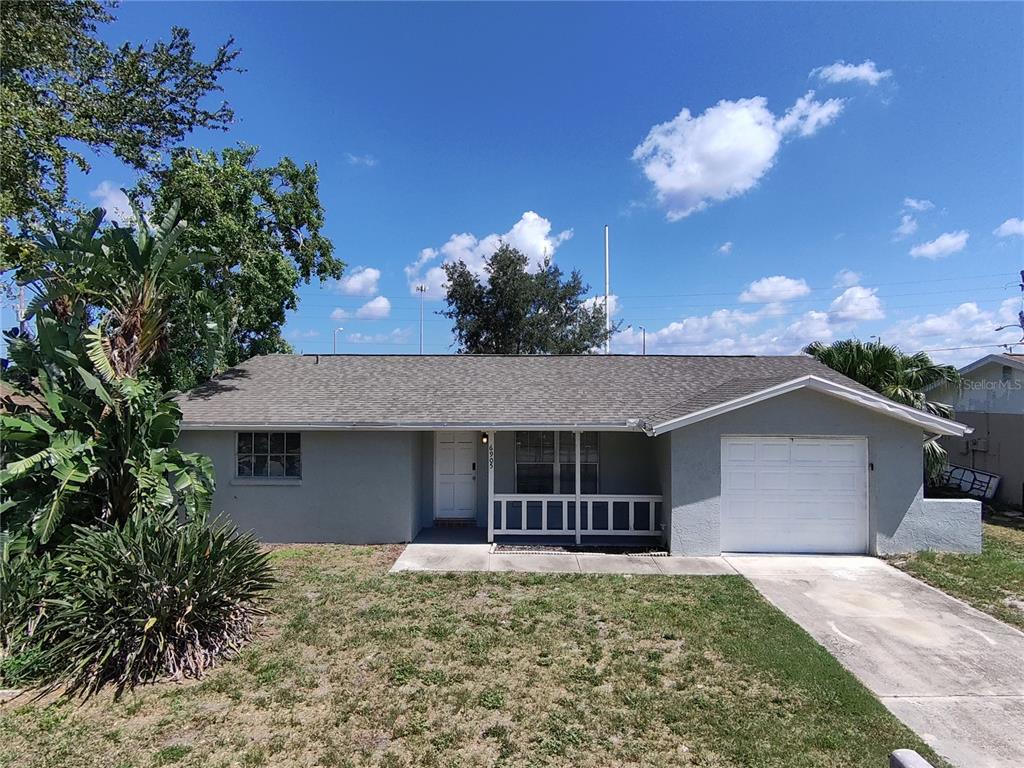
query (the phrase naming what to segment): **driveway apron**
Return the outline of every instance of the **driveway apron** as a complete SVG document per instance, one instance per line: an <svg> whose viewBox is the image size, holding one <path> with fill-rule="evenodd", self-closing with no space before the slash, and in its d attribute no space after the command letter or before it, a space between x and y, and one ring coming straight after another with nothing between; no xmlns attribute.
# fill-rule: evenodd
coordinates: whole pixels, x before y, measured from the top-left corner
<svg viewBox="0 0 1024 768"><path fill-rule="evenodd" d="M963 768L1020 768L1024 763L1024 634L1017 630L925 584L875 558L835 556L736 556L725 558L771 602L799 624L853 673L898 717L948 761Z"/></svg>

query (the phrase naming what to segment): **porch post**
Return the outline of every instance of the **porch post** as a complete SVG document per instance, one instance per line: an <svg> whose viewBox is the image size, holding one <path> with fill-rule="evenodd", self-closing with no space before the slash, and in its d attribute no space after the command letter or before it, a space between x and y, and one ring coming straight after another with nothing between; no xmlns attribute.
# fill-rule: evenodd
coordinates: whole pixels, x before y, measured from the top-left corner
<svg viewBox="0 0 1024 768"><path fill-rule="evenodd" d="M581 520L582 516L581 501L581 435L580 431L574 430L575 454L575 542L578 546L581 542Z"/></svg>
<svg viewBox="0 0 1024 768"><path fill-rule="evenodd" d="M487 510L488 544L494 541L494 467L495 445L495 434L492 430L485 433L488 439L487 446L488 504Z"/></svg>

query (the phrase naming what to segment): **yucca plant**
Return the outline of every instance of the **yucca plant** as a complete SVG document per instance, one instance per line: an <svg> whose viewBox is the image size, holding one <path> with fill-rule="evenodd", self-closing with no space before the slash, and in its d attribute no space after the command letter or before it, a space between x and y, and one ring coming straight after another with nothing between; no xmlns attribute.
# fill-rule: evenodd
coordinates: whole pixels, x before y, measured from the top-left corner
<svg viewBox="0 0 1024 768"><path fill-rule="evenodd" d="M22 635L14 658L28 658L36 672L35 683L63 683L69 692L91 693L110 683L119 691L164 677L197 677L221 659L233 655L250 636L273 580L269 559L255 539L222 522L209 523L201 514L183 522L172 510L140 510L124 522L79 529L54 555L52 574L41 603L45 617L30 636Z"/></svg>

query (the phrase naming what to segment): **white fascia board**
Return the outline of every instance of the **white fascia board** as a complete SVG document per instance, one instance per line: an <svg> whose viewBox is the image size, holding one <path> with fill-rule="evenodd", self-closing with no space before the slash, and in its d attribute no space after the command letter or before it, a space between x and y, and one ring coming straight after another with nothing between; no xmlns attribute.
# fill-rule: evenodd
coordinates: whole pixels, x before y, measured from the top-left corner
<svg viewBox="0 0 1024 768"><path fill-rule="evenodd" d="M808 375L738 398L654 425L651 434L657 435L755 404L799 389L809 389L842 399L902 421L914 424L934 434L953 436L964 436L974 430L969 426L900 404L873 393L869 393L815 376Z"/></svg>
<svg viewBox="0 0 1024 768"><path fill-rule="evenodd" d="M471 423L449 422L427 423L353 423L331 422L294 422L288 423L266 422L215 422L181 421L180 431L422 431L445 430L486 431L569 431L574 430L608 432L631 432L640 431L640 427L634 423L596 424L574 423L550 424L526 423Z"/></svg>
<svg viewBox="0 0 1024 768"><path fill-rule="evenodd" d="M998 354L992 354L975 361L960 369L959 373L963 376L972 372L990 363L994 363L1024 371L1024 362L1019 361L1004 355Z"/></svg>

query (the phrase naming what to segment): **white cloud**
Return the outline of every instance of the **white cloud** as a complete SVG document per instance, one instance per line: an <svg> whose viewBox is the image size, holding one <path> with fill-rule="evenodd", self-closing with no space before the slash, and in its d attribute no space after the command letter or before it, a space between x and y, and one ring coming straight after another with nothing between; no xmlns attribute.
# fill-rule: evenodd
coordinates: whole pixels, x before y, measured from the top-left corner
<svg viewBox="0 0 1024 768"><path fill-rule="evenodd" d="M917 199L909 197L905 197L903 203L904 208L920 212L926 211L934 208L934 204L932 201L924 199Z"/></svg>
<svg viewBox="0 0 1024 768"><path fill-rule="evenodd" d="M770 303L787 301L807 295L811 290L804 279L795 279L780 275L762 278L749 284L747 288L739 295L739 301L746 303Z"/></svg>
<svg viewBox="0 0 1024 768"><path fill-rule="evenodd" d="M903 239L912 235L918 230L918 221L910 214L903 214L899 225L894 232L894 238L898 240Z"/></svg>
<svg viewBox="0 0 1024 768"><path fill-rule="evenodd" d="M372 155L368 154L358 155L346 152L345 157L346 162L350 165L358 166L373 167L378 164L378 160Z"/></svg>
<svg viewBox="0 0 1024 768"><path fill-rule="evenodd" d="M136 219L127 195L110 181L103 181L88 194L97 201L97 205L106 211L105 222L116 222L122 225L133 225Z"/></svg>
<svg viewBox="0 0 1024 768"><path fill-rule="evenodd" d="M1012 328L997 332L996 327L1017 322L1019 299L1007 298L994 310L983 309L975 302L963 303L944 312L914 317L881 332L886 343L894 343L908 353L920 350L933 350L928 353L933 359L959 365L996 351L995 345L1020 341L1020 331Z"/></svg>
<svg viewBox="0 0 1024 768"><path fill-rule="evenodd" d="M804 96L800 97L797 101L776 124L777 128L784 134L793 131L798 132L800 136L806 137L814 135L819 129L828 125L834 121L842 111L844 104L842 99L831 99L821 102L814 99L815 91L808 91Z"/></svg>
<svg viewBox="0 0 1024 768"><path fill-rule="evenodd" d="M853 286L848 288L831 302L829 311L830 317L839 322L853 322L884 319L885 315L881 301L876 294L878 289L859 286Z"/></svg>
<svg viewBox="0 0 1024 768"><path fill-rule="evenodd" d="M835 337L828 313L820 311L807 311L792 322L759 330L754 328L765 318L763 313L729 309L719 309L707 315L688 317L646 334L647 350L654 353L717 354L795 354L813 340L830 341ZM613 352L640 352L643 333L630 327L614 336L612 343Z"/></svg>
<svg viewBox="0 0 1024 768"><path fill-rule="evenodd" d="M378 320L387 318L390 314L391 304L389 300L383 296L378 296L363 304L355 313L355 317L359 319L372 320Z"/></svg>
<svg viewBox="0 0 1024 768"><path fill-rule="evenodd" d="M437 299L444 298L446 277L441 265L462 260L472 272L479 276L484 275L484 264L503 241L521 252L529 259L529 268L535 270L547 258L551 258L560 245L571 238L573 234L571 228L553 235L551 221L532 211L526 211L508 231L502 234L493 233L479 239L471 233L453 234L448 241L438 248L425 248L421 250L417 260L405 268L411 294L416 295L416 285L426 285L426 298ZM440 257L440 264L429 266Z"/></svg>
<svg viewBox="0 0 1024 768"><path fill-rule="evenodd" d="M835 276L833 282L833 287L838 288L847 288L859 284L862 278L860 274L847 268L842 268Z"/></svg>
<svg viewBox="0 0 1024 768"><path fill-rule="evenodd" d="M993 234L1002 238L1014 236L1024 236L1024 219L1020 218L1007 218L999 227L994 230Z"/></svg>
<svg viewBox="0 0 1024 768"><path fill-rule="evenodd" d="M342 308L335 308L330 315L330 319L337 321L343 320L348 318L352 315L348 311Z"/></svg>
<svg viewBox="0 0 1024 768"><path fill-rule="evenodd" d="M653 183L658 200L667 210L667 219L676 221L706 208L711 204L741 195L752 189L774 164L783 139L788 134L809 136L835 119L843 107L843 101L835 98L822 103L813 99L815 92L809 91L780 119L768 109L766 99L760 96L733 101L723 100L695 116L685 107L671 120L652 127L644 141L633 150L632 159L640 165L646 177Z"/></svg>
<svg viewBox="0 0 1024 768"><path fill-rule="evenodd" d="M609 312L610 316L614 318L621 312L621 306L619 300L616 294L613 293L608 296ZM588 297L582 302L582 306L589 309L598 306L604 309L604 294Z"/></svg>
<svg viewBox="0 0 1024 768"><path fill-rule="evenodd" d="M357 267L349 274L334 282L334 288L343 295L358 296L371 296L378 292L378 286L381 275L380 270L370 267Z"/></svg>
<svg viewBox="0 0 1024 768"><path fill-rule="evenodd" d="M290 339L298 340L314 338L319 336L319 332L311 329L305 331L296 329L289 332L286 336Z"/></svg>
<svg viewBox="0 0 1024 768"><path fill-rule="evenodd" d="M717 248L717 253L724 255L729 255L732 250L734 245L732 241L727 241Z"/></svg>
<svg viewBox="0 0 1024 768"><path fill-rule="evenodd" d="M860 64L853 64L840 60L830 65L817 68L811 72L811 76L816 76L820 79L832 83L855 82L864 82L871 86L875 86L884 79L892 76L892 70L878 70L874 61L867 59Z"/></svg>
<svg viewBox="0 0 1024 768"><path fill-rule="evenodd" d="M934 240L913 246L909 252L912 257L917 258L937 259L945 257L963 250L970 236L968 231L962 230L955 232L943 233Z"/></svg>
<svg viewBox="0 0 1024 768"><path fill-rule="evenodd" d="M359 344L407 344L412 337L413 331L411 328L396 328L388 333L367 334L361 333L355 333L347 335L347 340L352 343Z"/></svg>

